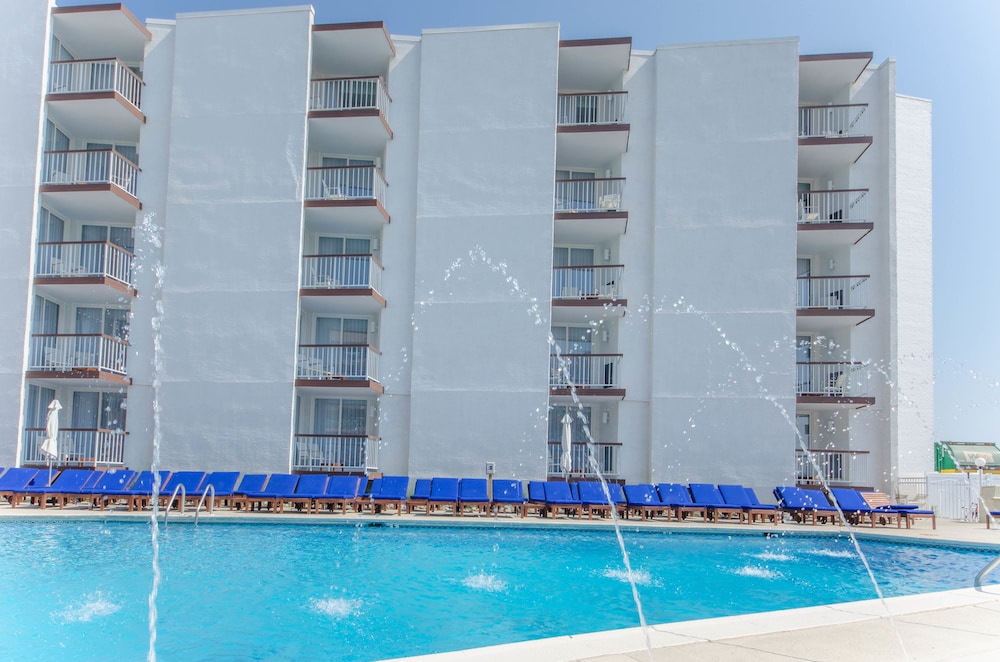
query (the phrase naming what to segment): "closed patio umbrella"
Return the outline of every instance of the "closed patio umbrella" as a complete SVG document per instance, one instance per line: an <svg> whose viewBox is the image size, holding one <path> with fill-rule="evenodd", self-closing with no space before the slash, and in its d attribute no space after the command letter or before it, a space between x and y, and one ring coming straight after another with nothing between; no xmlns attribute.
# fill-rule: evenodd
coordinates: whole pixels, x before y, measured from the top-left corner
<svg viewBox="0 0 1000 662"><path fill-rule="evenodd" d="M567 476L572 470L572 454L571 450L572 428L572 418L567 411L561 420L562 426L562 449L561 466L563 471Z"/></svg>
<svg viewBox="0 0 1000 662"><path fill-rule="evenodd" d="M58 400L54 399L50 403L48 407L48 412L46 420L46 435L39 450L47 459L49 470L49 482L51 482L52 460L58 458L59 452L58 446L59 418L58 412L62 407Z"/></svg>

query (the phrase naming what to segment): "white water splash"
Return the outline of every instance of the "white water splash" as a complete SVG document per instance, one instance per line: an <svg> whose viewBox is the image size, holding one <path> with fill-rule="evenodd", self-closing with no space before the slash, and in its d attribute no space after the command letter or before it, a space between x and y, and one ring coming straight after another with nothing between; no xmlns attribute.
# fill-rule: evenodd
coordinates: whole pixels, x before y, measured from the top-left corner
<svg viewBox="0 0 1000 662"><path fill-rule="evenodd" d="M750 555L755 559L767 561L777 561L782 562L795 560L794 556L790 554L779 552L772 552L769 551Z"/></svg>
<svg viewBox="0 0 1000 662"><path fill-rule="evenodd" d="M97 591L86 596L79 602L52 614L53 618L66 622L87 622L116 613L121 609L122 605L107 598L101 592Z"/></svg>
<svg viewBox="0 0 1000 662"><path fill-rule="evenodd" d="M630 572L624 569L620 569L608 568L601 572L601 575L606 578L616 580L625 583L632 583L643 586L660 586L659 582L653 579L651 575L647 570L641 569L635 569Z"/></svg>
<svg viewBox="0 0 1000 662"><path fill-rule="evenodd" d="M333 619L341 619L346 617L359 615L362 602L358 599L338 598L324 598L310 600L310 609Z"/></svg>
<svg viewBox="0 0 1000 662"><path fill-rule="evenodd" d="M508 587L508 583L495 575L481 572L475 575L471 575L462 580L462 584L468 588L475 590L491 593L505 592Z"/></svg>
<svg viewBox="0 0 1000 662"><path fill-rule="evenodd" d="M758 566L743 566L732 571L732 573L740 576L767 579L778 579L782 577L782 573Z"/></svg>
<svg viewBox="0 0 1000 662"><path fill-rule="evenodd" d="M814 556L821 556L831 558L842 558L847 559L856 557L856 554L850 551L846 550L811 549L806 551L807 553Z"/></svg>

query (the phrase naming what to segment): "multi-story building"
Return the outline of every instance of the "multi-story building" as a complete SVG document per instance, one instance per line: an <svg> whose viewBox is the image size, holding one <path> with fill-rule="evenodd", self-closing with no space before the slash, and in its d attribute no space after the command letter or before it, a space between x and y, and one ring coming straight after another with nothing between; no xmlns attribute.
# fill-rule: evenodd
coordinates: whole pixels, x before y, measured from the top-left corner
<svg viewBox="0 0 1000 662"><path fill-rule="evenodd" d="M566 40L555 23L425 31L418 37L390 36L382 23L316 24L308 6L195 13L140 24L121 4L58 8L37 0L8 7L1 128L0 199L4 212L0 289L6 320L0 332L0 464L40 465L46 407L53 398L64 404L57 465L148 467L157 441L162 467L482 476L490 462L498 475L531 478L563 475L563 428L570 426L572 474L629 480L739 482L765 487L799 480L890 488L896 476L930 470L932 454L930 104L896 94L893 60L872 67L872 53L801 55L796 38L659 47L651 53L633 50L630 38Z"/></svg>

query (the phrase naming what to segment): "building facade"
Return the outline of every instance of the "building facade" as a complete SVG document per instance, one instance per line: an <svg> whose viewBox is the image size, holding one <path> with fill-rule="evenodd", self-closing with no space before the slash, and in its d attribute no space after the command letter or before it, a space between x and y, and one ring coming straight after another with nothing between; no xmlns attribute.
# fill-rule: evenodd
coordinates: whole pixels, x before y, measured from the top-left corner
<svg viewBox="0 0 1000 662"><path fill-rule="evenodd" d="M489 464L496 475L535 479L564 475L563 429L570 428L570 476L603 475L632 482L740 482L765 488L798 481L891 488L898 475L920 475L932 467L930 103L896 93L894 60L873 66L871 53L802 55L796 38L667 46L648 52L633 50L630 38L564 40L556 23L426 31L419 36L390 36L382 23L317 24L309 6L196 13L141 24L121 5L58 8L39 0L18 4L4 34L17 65L2 68L0 183L3 229L0 292L7 315L0 334L0 465L40 465L46 407L53 398L64 404L57 465L149 467L157 448L160 466L183 469L480 476Z"/></svg>

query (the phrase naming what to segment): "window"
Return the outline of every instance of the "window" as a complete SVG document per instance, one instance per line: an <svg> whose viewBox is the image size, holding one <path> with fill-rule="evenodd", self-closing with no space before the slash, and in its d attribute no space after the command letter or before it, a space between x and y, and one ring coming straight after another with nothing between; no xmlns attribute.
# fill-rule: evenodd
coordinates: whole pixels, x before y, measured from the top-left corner
<svg viewBox="0 0 1000 662"><path fill-rule="evenodd" d="M594 282L594 257L595 249L590 247L575 247L555 246L553 250L553 297L570 298L592 296L597 293ZM566 268L577 266L582 267L578 269Z"/></svg>
<svg viewBox="0 0 1000 662"><path fill-rule="evenodd" d="M548 428L548 438L550 442L561 442L563 425L562 418L568 412L572 420L571 429L571 441L575 443L587 442L587 437L584 428L591 420L591 407L587 406L579 407L575 405L568 406L558 405L549 406ZM581 412L585 420L579 419Z"/></svg>
<svg viewBox="0 0 1000 662"><path fill-rule="evenodd" d="M596 172L571 169L557 169L555 175L556 181L556 210L569 211L596 209L595 188Z"/></svg>
<svg viewBox="0 0 1000 662"><path fill-rule="evenodd" d="M366 435L367 411L367 400L335 399L320 399L315 400L315 414L313 424L313 433L319 435Z"/></svg>
<svg viewBox="0 0 1000 662"><path fill-rule="evenodd" d="M33 301L32 324L32 334L44 334L49 335L58 333L58 327L59 305L53 302L36 295Z"/></svg>
<svg viewBox="0 0 1000 662"><path fill-rule="evenodd" d="M25 426L28 428L44 428L46 423L47 411L48 405L55 397L55 390L34 385L28 385L25 409Z"/></svg>

